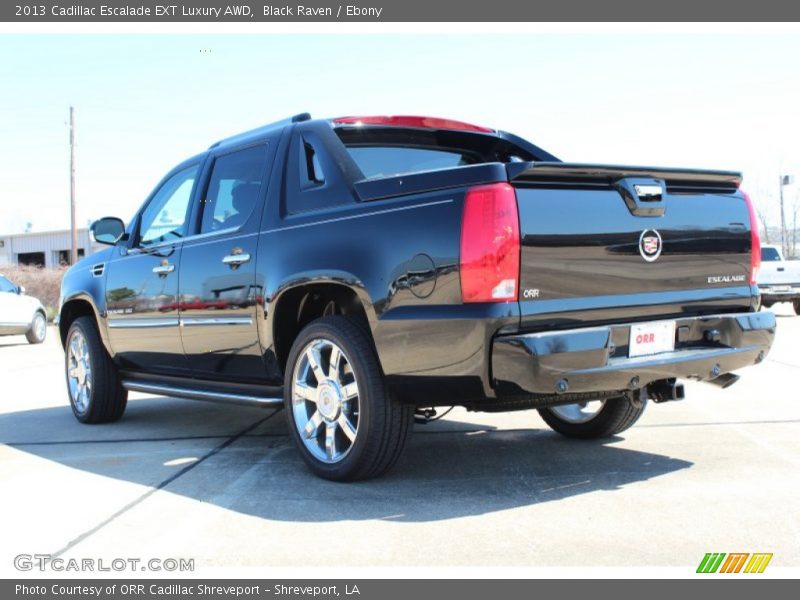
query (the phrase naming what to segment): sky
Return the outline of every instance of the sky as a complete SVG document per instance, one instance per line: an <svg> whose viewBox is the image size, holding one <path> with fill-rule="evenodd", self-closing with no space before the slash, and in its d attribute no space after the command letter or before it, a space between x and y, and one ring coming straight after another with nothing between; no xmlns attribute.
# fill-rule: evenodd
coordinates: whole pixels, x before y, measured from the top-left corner
<svg viewBox="0 0 800 600"><path fill-rule="evenodd" d="M305 111L316 117L373 114L419 114L452 118L514 132L567 161L742 170L755 204L777 219L778 175L800 173L800 34L796 33L562 33L482 34L282 35L132 34L102 35L0 34L0 169L5 193L0 205L0 234L20 232L30 223L34 232L69 227L69 105L76 107L78 224L110 214L128 220L161 177L179 161L202 151L218 139ZM787 203L798 202L797 184L784 189Z"/></svg>

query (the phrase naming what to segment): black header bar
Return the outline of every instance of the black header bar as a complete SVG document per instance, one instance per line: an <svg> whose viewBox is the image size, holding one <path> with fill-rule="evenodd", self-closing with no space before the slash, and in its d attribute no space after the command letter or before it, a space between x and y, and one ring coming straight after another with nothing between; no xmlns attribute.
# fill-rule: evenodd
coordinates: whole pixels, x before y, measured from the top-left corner
<svg viewBox="0 0 800 600"><path fill-rule="evenodd" d="M555 595L573 598L592 598L607 595L622 599L646 597L650 600L667 600L700 594L720 596L728 600L738 600L766 594L776 597L791 597L792 581L775 579L718 578L715 582L695 575L695 579L681 580L535 580L416 580L412 579L376 580L359 579L343 580L254 580L196 579L148 580L105 579L93 580L70 579L0 580L0 591L3 599L26 600L263 600L419 600L453 598L461 600L481 600L527 598Z"/></svg>
<svg viewBox="0 0 800 600"><path fill-rule="evenodd" d="M70 22L154 22L167 23L190 22L440 22L691 22L783 22L800 20L800 3L783 0L671 0L667 2L645 2L641 0L505 0L478 1L474 0L310 0L306 2L226 2L222 0L200 0L189 2L138 0L34 0L29 2L13 0L0 3L0 21L37 23Z"/></svg>

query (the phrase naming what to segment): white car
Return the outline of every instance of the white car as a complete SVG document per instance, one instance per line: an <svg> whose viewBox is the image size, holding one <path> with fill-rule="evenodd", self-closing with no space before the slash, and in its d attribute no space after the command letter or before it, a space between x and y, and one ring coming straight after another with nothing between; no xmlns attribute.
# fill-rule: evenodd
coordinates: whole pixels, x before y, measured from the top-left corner
<svg viewBox="0 0 800 600"><path fill-rule="evenodd" d="M34 344L42 343L46 337L47 323L45 310L41 303L38 299L25 295L25 288L16 286L0 273L0 335L10 335L25 334L29 343Z"/></svg>

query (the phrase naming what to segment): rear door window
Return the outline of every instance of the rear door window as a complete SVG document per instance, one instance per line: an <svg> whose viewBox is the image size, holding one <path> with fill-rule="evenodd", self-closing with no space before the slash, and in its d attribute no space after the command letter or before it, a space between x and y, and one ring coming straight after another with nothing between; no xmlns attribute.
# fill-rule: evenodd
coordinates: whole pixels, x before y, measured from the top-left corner
<svg viewBox="0 0 800 600"><path fill-rule="evenodd" d="M201 234L226 229L238 229L250 218L259 202L261 188L266 168L267 146L262 144L220 156L215 159L203 202Z"/></svg>

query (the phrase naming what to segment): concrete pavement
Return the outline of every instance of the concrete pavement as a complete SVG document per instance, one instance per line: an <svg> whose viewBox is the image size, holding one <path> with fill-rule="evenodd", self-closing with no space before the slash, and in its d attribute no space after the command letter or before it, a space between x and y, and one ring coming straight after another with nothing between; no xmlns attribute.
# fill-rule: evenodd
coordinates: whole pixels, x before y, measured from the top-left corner
<svg viewBox="0 0 800 600"><path fill-rule="evenodd" d="M14 576L13 557L21 553L56 553L63 557L193 557L198 570L215 566L581 566L695 566L706 552L774 552L773 566L800 566L800 396L795 388L800 366L797 344L800 322L787 305L778 305L779 329L775 348L763 365L741 371L742 380L727 391L703 384L687 384L687 401L650 406L638 424L617 438L600 442L574 442L552 433L533 411L491 415L455 410L438 423L417 427L400 464L383 479L355 484L328 483L309 475L288 437L283 413L132 394L126 416L114 425L79 425L68 408L62 370L63 355L52 328L44 346L29 346L22 337L0 338L0 489L3 495L0 529L0 574Z"/></svg>

